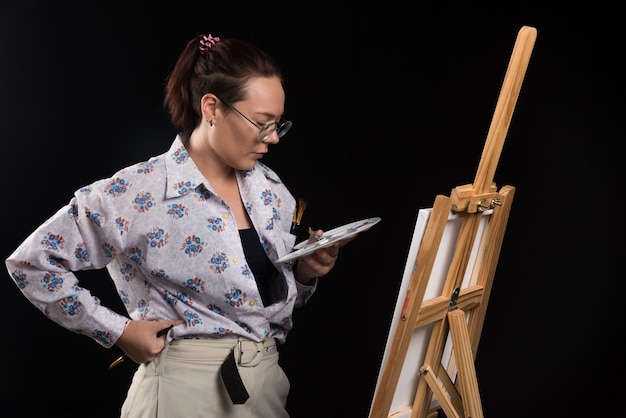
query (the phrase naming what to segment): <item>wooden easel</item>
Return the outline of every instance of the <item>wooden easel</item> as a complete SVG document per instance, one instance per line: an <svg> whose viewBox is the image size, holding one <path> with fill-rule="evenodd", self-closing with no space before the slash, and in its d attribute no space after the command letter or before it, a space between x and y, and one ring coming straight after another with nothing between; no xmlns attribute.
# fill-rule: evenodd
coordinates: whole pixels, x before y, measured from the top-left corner
<svg viewBox="0 0 626 418"><path fill-rule="evenodd" d="M410 407L410 418L434 418L441 407L448 418L483 418L483 413L474 364L493 280L515 189L511 186L504 186L498 191L493 178L537 34L535 28L523 25L518 34L473 184L456 187L449 197L437 195L419 248L405 298L401 318L395 330L387 359L384 363L370 412L370 418L391 418L390 409L414 330L428 325L432 327L423 364L413 365L419 369L419 379L413 403ZM461 214L463 218L443 287L441 296L424 301L424 295L450 213ZM462 285L482 215L486 211L493 211L488 229L480 241L480 261L469 285L462 289ZM452 354L447 365L441 363L448 340L452 348ZM438 404L433 408L433 395ZM401 416L409 416L405 409Z"/></svg>

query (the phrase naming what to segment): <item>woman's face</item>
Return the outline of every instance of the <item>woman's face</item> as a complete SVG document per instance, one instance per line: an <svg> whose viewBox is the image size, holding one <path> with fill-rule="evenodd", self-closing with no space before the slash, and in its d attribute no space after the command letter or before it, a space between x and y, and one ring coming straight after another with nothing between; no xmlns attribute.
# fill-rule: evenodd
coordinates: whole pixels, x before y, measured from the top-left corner
<svg viewBox="0 0 626 418"><path fill-rule="evenodd" d="M284 112L285 95L280 79L276 77L262 77L249 80L246 91L247 95L246 99L235 103L222 103L218 106L220 117L216 121L216 127L220 127L219 134L215 139L213 146L224 162L235 169L244 170L253 168L258 160L268 152L270 144L276 144L280 140L275 129L263 143L257 140L260 128L268 124L279 122Z"/></svg>

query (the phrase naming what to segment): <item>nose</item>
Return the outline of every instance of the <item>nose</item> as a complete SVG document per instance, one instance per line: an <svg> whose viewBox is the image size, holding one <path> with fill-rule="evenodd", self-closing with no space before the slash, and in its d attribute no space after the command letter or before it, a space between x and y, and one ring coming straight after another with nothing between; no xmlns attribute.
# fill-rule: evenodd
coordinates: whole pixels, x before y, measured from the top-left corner
<svg viewBox="0 0 626 418"><path fill-rule="evenodd" d="M280 139L278 135L278 132L275 128L270 134L265 141L262 142L270 144L276 144L280 142Z"/></svg>

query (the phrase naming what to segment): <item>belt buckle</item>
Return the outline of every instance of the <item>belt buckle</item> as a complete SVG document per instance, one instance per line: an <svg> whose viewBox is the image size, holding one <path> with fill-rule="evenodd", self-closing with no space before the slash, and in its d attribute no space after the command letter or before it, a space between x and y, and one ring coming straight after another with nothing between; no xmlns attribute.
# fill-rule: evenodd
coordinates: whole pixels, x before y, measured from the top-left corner
<svg viewBox="0 0 626 418"><path fill-rule="evenodd" d="M235 356L237 363L237 365L245 367L254 367L260 363L263 357L264 347L262 342L257 342L246 339L238 338L237 344L235 348Z"/></svg>

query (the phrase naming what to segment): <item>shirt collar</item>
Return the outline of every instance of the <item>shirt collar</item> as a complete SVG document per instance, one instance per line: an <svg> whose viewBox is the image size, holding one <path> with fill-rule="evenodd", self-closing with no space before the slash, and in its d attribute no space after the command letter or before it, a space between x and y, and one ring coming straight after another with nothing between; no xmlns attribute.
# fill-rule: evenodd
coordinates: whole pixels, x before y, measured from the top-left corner
<svg viewBox="0 0 626 418"><path fill-rule="evenodd" d="M191 192L200 192L210 190L210 185L205 184L206 180L191 158L182 140L182 134L178 134L172 144L165 156L166 177L167 181L166 198L173 198L185 195ZM257 160L255 168L239 172L240 176L244 182L254 171L261 171L266 178L272 182L280 182L280 179L276 173L264 164Z"/></svg>
<svg viewBox="0 0 626 418"><path fill-rule="evenodd" d="M181 133L176 136L169 150L165 155L166 179L166 198L173 198L185 195L191 192L198 192L198 190L204 190L208 189L203 176L189 155L187 150L182 141ZM198 189L199 186L203 186L202 188Z"/></svg>

